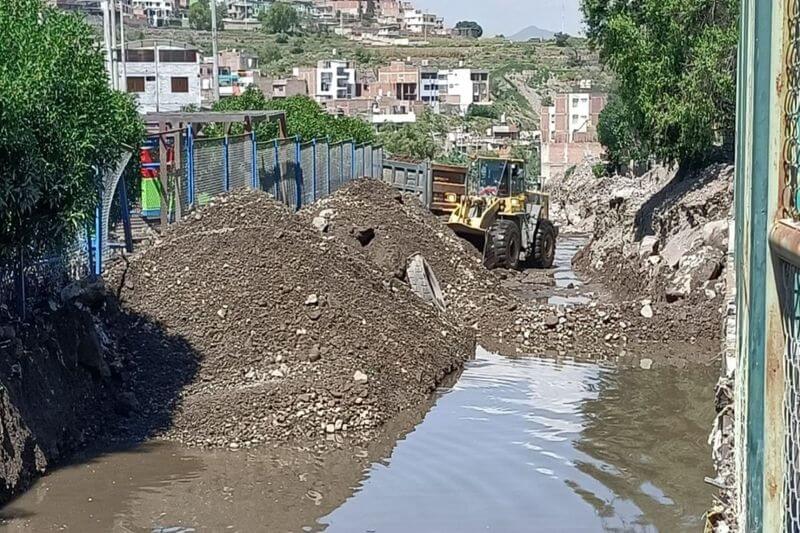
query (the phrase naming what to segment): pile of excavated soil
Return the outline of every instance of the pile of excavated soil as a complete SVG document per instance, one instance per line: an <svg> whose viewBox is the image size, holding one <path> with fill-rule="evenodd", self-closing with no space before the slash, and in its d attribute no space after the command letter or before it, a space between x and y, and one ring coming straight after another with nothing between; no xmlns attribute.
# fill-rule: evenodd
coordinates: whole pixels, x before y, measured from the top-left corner
<svg viewBox="0 0 800 533"><path fill-rule="evenodd" d="M446 375L459 368L474 352L474 337L415 296L403 283L383 283L371 264L337 243L329 241L263 192L244 191L221 197L169 230L161 240L112 275L120 289L119 299L124 312L153 321L169 336L185 340L184 350L172 343L152 344L131 358L195 359L198 364L177 398L171 424L162 435L191 445L240 447L262 443L292 441L306 444L343 436L360 443L372 438L381 424L396 414L421 402ZM137 384L144 412L153 409L145 384ZM128 342L127 350L136 352L137 346Z"/></svg>
<svg viewBox="0 0 800 533"><path fill-rule="evenodd" d="M443 289L452 321L474 330L480 344L489 349L509 355L527 354L566 355L604 359L611 359L637 352L648 357L660 344L675 321L665 316L661 307L654 304L654 320L641 317L639 307L621 305L612 301L594 302L591 306L560 309L528 299L521 287L553 285L547 271L488 271L482 264L480 254L467 242L459 238L440 220L431 214L411 195L403 195L381 181L364 179L349 183L332 196L305 208L297 215L309 226L319 232L328 243L345 247L355 256L362 256L377 269L375 275L389 283L398 283L403 274L407 257L420 252L430 264ZM686 336L672 334L690 344L697 333L686 329Z"/></svg>

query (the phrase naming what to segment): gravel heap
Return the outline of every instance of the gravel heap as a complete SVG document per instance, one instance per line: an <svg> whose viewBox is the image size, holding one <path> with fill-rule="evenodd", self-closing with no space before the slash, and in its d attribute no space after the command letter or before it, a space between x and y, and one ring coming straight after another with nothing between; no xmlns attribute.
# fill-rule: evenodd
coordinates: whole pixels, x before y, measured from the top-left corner
<svg viewBox="0 0 800 533"><path fill-rule="evenodd" d="M646 353L651 351L650 344L663 338L659 326L669 323L662 317L655 321L640 317L639 306L622 307L612 302L596 303L586 307L560 309L530 300L518 287L537 285L548 287L554 283L546 271L528 271L523 273L501 270L488 271L483 267L480 255L471 244L459 238L440 220L422 207L415 197L401 194L381 181L365 179L351 182L332 196L302 210L298 216L323 235L328 242L342 244L355 256L364 257L377 268L376 275L392 284L402 277L407 257L420 252L432 267L445 293L449 315L453 321L475 331L480 345L506 355L528 354L565 355L604 359L615 358L629 353L628 343L647 342Z"/></svg>
<svg viewBox="0 0 800 533"><path fill-rule="evenodd" d="M417 298L403 283L389 283L379 278L375 267L336 242L332 242L262 192L244 191L221 197L170 230L153 247L132 259L123 272L116 272L123 310L159 324L170 335L184 339L198 365L180 395L171 425L164 436L192 445L237 447L284 441L319 442L342 435L360 443L373 437L377 428L393 415L422 401L448 373L459 368L474 352L473 336ZM164 353L147 353L147 357L182 358L165 344Z"/></svg>

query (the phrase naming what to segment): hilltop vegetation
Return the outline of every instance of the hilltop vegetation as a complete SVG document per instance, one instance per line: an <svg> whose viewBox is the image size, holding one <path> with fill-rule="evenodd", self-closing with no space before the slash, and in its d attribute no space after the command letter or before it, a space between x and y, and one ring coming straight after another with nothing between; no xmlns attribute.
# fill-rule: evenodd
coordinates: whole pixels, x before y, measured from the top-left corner
<svg viewBox="0 0 800 533"><path fill-rule="evenodd" d="M294 35L270 34L260 31L227 30L219 33L219 49L243 49L256 53L261 61L261 69L264 74L277 77L290 75L293 66L314 65L318 61L336 56L356 61L360 68L376 68L395 60L441 68L456 68L460 66L490 70L492 96L499 114L505 113L508 117L528 129L538 128L539 100L572 87L581 79L592 79L596 90L606 90L610 85L610 76L601 68L598 54L590 50L586 40L571 38L567 46L558 46L555 41L533 42L513 42L503 39L431 39L425 46L369 47L333 34L311 33ZM211 54L211 32L185 29L167 29L145 28L131 32L139 38L157 38L188 42L201 48L204 54ZM536 98L522 94L518 87L520 81L537 94Z"/></svg>

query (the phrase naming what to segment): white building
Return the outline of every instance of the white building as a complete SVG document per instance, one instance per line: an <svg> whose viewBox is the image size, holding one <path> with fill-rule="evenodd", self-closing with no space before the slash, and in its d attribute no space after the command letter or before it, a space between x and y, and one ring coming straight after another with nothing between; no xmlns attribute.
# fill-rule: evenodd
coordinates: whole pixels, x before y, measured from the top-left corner
<svg viewBox="0 0 800 533"><path fill-rule="evenodd" d="M316 74L316 90L314 95L318 101L338 99L349 99L357 96L356 87L356 70L354 65L348 61L338 60L332 60L328 61L319 61Z"/></svg>
<svg viewBox="0 0 800 533"><path fill-rule="evenodd" d="M179 111L188 106L201 106L200 59L198 49L191 45L167 41L143 40L126 43L124 62L124 68L120 67L120 73L125 73L126 79L122 85L126 91L135 95L140 113Z"/></svg>
<svg viewBox="0 0 800 533"><path fill-rule="evenodd" d="M403 11L403 26L407 32L416 34L433 36L442 34L444 30L444 20L435 14L423 12L417 9L408 9Z"/></svg>
<svg viewBox="0 0 800 533"><path fill-rule="evenodd" d="M173 8L174 4L173 0L132 0L131 4L135 16L147 18L149 24L153 26L160 26L165 24L173 15Z"/></svg>
<svg viewBox="0 0 800 533"><path fill-rule="evenodd" d="M436 89L431 88L427 96L432 96L438 89L439 101L446 104L457 105L462 113L466 113L472 104L483 105L491 105L490 94L489 75L488 71L459 68L439 71L438 78L438 85ZM423 97L425 94L425 82L423 82Z"/></svg>

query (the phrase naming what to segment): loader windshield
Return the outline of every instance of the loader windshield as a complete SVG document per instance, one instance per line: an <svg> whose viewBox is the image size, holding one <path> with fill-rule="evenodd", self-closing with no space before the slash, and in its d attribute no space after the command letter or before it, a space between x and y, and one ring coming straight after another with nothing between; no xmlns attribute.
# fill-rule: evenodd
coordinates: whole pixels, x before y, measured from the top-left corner
<svg viewBox="0 0 800 533"><path fill-rule="evenodd" d="M470 170L469 183L470 193L480 196L508 196L510 191L509 186L509 182L508 161L504 160L484 159L479 159L472 166Z"/></svg>

